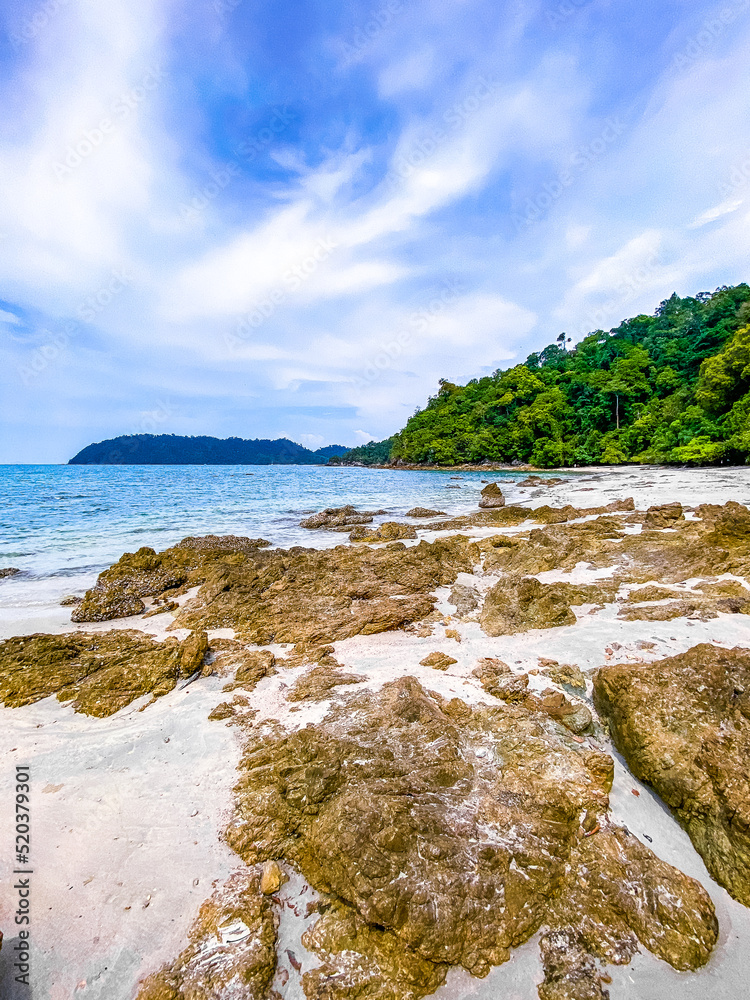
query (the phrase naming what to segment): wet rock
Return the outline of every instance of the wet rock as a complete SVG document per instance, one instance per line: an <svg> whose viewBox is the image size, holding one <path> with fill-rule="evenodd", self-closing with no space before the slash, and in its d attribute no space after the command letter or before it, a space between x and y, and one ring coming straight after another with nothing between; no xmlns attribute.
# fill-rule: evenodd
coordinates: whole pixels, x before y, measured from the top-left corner
<svg viewBox="0 0 750 1000"><path fill-rule="evenodd" d="M576 664L560 664L556 661L540 658L539 662L542 673L554 682L576 693L585 694L587 686L585 676Z"/></svg>
<svg viewBox="0 0 750 1000"><path fill-rule="evenodd" d="M267 1000L276 967L276 928L270 900L261 892L261 876L257 871L247 870L233 874L222 888L201 906L198 916L189 933L189 945L172 964L142 981L136 1000L233 1000L241 996L243 1000Z"/></svg>
<svg viewBox="0 0 750 1000"><path fill-rule="evenodd" d="M649 507L646 513L643 523L644 529L660 529L673 527L676 521L684 519L683 508L679 502L674 502L664 505L657 505Z"/></svg>
<svg viewBox="0 0 750 1000"><path fill-rule="evenodd" d="M116 630L104 633L79 632L57 635L38 634L25 637L15 637L0 643L0 701L10 708L32 703L53 694L61 701L71 701L75 711L99 717L109 716L146 693L158 698L173 689L179 677L188 677L201 667L207 644L205 632L195 632L181 643L175 637L159 642L136 630Z"/></svg>
<svg viewBox="0 0 750 1000"><path fill-rule="evenodd" d="M516 633L535 628L551 628L576 623L576 618L565 595L556 584L544 585L534 578L511 575L500 580L487 594L480 617L481 625L486 634L493 636Z"/></svg>
<svg viewBox="0 0 750 1000"><path fill-rule="evenodd" d="M302 937L303 945L323 960L322 965L303 975L303 986L307 1000L414 1000L431 994L444 982L448 966L426 960L405 945L392 931L370 925L351 907L339 902L327 903L324 914Z"/></svg>
<svg viewBox="0 0 750 1000"><path fill-rule="evenodd" d="M594 676L594 694L597 711L608 720L613 739L635 776L652 785L665 802L676 812L713 877L740 901L750 906L750 779L746 765L750 757L750 650L737 648L728 650L701 643L683 654L645 665L625 664L602 667Z"/></svg>
<svg viewBox="0 0 750 1000"><path fill-rule="evenodd" d="M20 569L13 567L8 567L4 568L0 568L0 579L11 577L16 575L20 573Z"/></svg>
<svg viewBox="0 0 750 1000"><path fill-rule="evenodd" d="M299 526L310 529L348 530L353 526L371 523L375 515L386 514L384 510L372 511L357 511L355 507L350 504L340 508L328 508L301 521Z"/></svg>
<svg viewBox="0 0 750 1000"><path fill-rule="evenodd" d="M552 718L562 723L567 729L576 734L582 734L591 728L593 720L592 714L585 704L578 702L572 702L563 694L549 688L543 691L541 697L541 709Z"/></svg>
<svg viewBox="0 0 750 1000"><path fill-rule="evenodd" d="M480 596L476 588L457 583L452 589L447 601L456 608L456 615L459 617L464 617L468 615L477 608L480 602Z"/></svg>
<svg viewBox="0 0 750 1000"><path fill-rule="evenodd" d="M280 889L282 882L282 872L275 860L269 860L263 866L260 884L260 891L265 895L270 895L275 893Z"/></svg>
<svg viewBox="0 0 750 1000"><path fill-rule="evenodd" d="M490 657L480 659L472 674L477 677L485 691L494 697L507 701L515 702L522 701L526 698L529 680L527 673L515 674L508 665L499 659Z"/></svg>
<svg viewBox="0 0 750 1000"><path fill-rule="evenodd" d="M178 543L176 547L201 551L222 552L246 552L270 546L270 541L260 538L251 538L243 536L229 535L219 536L211 535L197 537L189 536Z"/></svg>
<svg viewBox="0 0 750 1000"><path fill-rule="evenodd" d="M396 522L384 522L374 531L362 525L355 527L349 535L350 541L372 543L405 539L412 539L417 537L417 532L413 526Z"/></svg>
<svg viewBox="0 0 750 1000"><path fill-rule="evenodd" d="M436 651L429 654L420 661L420 665L431 667L436 670L445 671L452 665L458 662L456 659L442 652Z"/></svg>
<svg viewBox="0 0 750 1000"><path fill-rule="evenodd" d="M305 700L316 701L326 700L331 697L332 690L339 685L361 684L366 678L357 674L341 672L328 665L320 665L313 668L298 678L293 687L287 696L287 700L294 702Z"/></svg>
<svg viewBox="0 0 750 1000"><path fill-rule="evenodd" d="M606 815L614 765L608 755L574 744L546 714L521 704L474 706L428 694L414 678L406 677L373 691L353 692L318 724L288 734L271 725L257 728L241 762L235 813L225 839L251 864L282 857L300 869L309 883L340 906L330 924L316 924L304 943L327 956L319 976L310 972L308 997L360 997L370 969L381 997L424 996L441 980L446 964L461 965L477 976L509 958L510 951L541 928L576 927L589 954L620 957L637 940L681 969L704 964L717 937L712 901L698 883L657 860L648 849L609 823ZM404 984L403 973L419 961L436 967L421 966L416 982ZM583 815L593 835L584 837L579 824ZM582 881L587 892L571 890Z"/></svg>
<svg viewBox="0 0 750 1000"><path fill-rule="evenodd" d="M497 508L505 506L505 499L499 486L495 483L490 483L481 490L481 498L478 505L482 508Z"/></svg>
<svg viewBox="0 0 750 1000"><path fill-rule="evenodd" d="M346 545L327 550L301 548L226 552L175 547L158 554L148 549L145 555L127 555L100 576L97 584L74 614L85 620L94 603L100 603L114 616L124 588L152 590L180 578L185 586L201 585L197 595L180 607L172 628L235 628L239 638L262 646L275 642L322 644L360 634L368 634L398 628L429 615L434 606L433 588L453 584L459 572L470 572L480 556L477 548L465 538L458 536L408 547L398 542L376 549Z"/></svg>
<svg viewBox="0 0 750 1000"><path fill-rule="evenodd" d="M422 507L415 507L408 511L405 516L416 518L426 518L440 516L447 516L445 512Z"/></svg>
<svg viewBox="0 0 750 1000"><path fill-rule="evenodd" d="M552 487L569 481L560 478L550 477L542 477L535 475L531 475L517 485L524 487Z"/></svg>

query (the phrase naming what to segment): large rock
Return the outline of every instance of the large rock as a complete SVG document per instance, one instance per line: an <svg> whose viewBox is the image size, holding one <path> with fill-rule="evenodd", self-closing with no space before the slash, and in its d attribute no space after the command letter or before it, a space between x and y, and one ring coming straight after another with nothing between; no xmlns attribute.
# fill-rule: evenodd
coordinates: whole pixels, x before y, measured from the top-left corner
<svg viewBox="0 0 750 1000"><path fill-rule="evenodd" d="M481 627L488 635L495 636L520 632L535 628L547 628L575 624L576 618L564 594L559 593L556 585L545 585L532 577L510 576L501 579L487 594L480 618Z"/></svg>
<svg viewBox="0 0 750 1000"><path fill-rule="evenodd" d="M75 610L77 620L99 619L104 610L111 616L118 614L123 595L138 602L145 593L159 593L179 582L183 588L201 585L196 597L182 605L175 617L174 627L210 629L234 628L239 638L262 645L278 642L322 644L353 636L398 628L428 615L434 608L433 589L453 583L460 572L470 572L480 556L477 547L460 536L407 547L399 541L378 549L345 545L326 550L301 548L265 550L256 547L231 551L177 546L158 554L149 549L123 556L115 565L101 574L96 586Z"/></svg>
<svg viewBox="0 0 750 1000"><path fill-rule="evenodd" d="M497 508L505 506L505 499L500 488L497 483L490 483L481 490L481 498L478 505L482 508Z"/></svg>
<svg viewBox="0 0 750 1000"><path fill-rule="evenodd" d="M337 993L336 976L355 976L350 950L360 955L356 966L376 969L376 978L401 975L401 984L374 996L415 998L433 991L447 964L460 965L481 976L544 925L552 935L559 928L575 927L586 953L615 958L631 954L636 940L679 968L694 968L706 962L718 934L711 900L698 883L660 861L644 846L608 821L607 810L614 763L606 754L574 743L545 713L516 704L474 707L427 693L414 678L406 677L373 691L352 693L319 723L292 733L257 727L240 766L236 813L225 838L250 864L281 857L300 869L312 886L350 909L319 932L318 950L330 951L331 992L324 992L320 976L314 977L312 997L357 997L356 985ZM403 984L403 966L419 969L416 983ZM385 936L370 944L366 939L372 931Z"/></svg>
<svg viewBox="0 0 750 1000"><path fill-rule="evenodd" d="M643 523L644 529L660 529L673 527L677 521L684 519L683 508L679 502L673 502L668 504L652 506L648 508Z"/></svg>
<svg viewBox="0 0 750 1000"><path fill-rule="evenodd" d="M71 701L75 711L99 717L111 715L142 695L149 694L154 698L164 695L173 689L179 677L188 677L201 668L208 647L206 633L201 631L194 632L181 643L173 636L161 642L135 630L114 630L106 633L88 633L80 632L58 635L37 634L25 637L15 637L0 643L0 701L10 707L27 705L53 694L61 701Z"/></svg>
<svg viewBox="0 0 750 1000"><path fill-rule="evenodd" d="M276 967L276 928L271 902L261 889L261 874L253 869L235 873L203 906L189 933L189 945L172 964L146 978L141 984L136 1000L266 1000L270 997L270 989Z"/></svg>
<svg viewBox="0 0 750 1000"><path fill-rule="evenodd" d="M417 532L413 526L397 522L384 522L375 531L363 525L356 526L350 533L349 537L351 541L358 542L373 543L406 539L413 539L417 537Z"/></svg>
<svg viewBox="0 0 750 1000"><path fill-rule="evenodd" d="M300 522L300 526L309 529L320 529L340 531L346 531L356 525L371 523L374 516L387 513L383 510L371 511L358 511L353 505L346 505L340 508L328 508L304 519Z"/></svg>
<svg viewBox="0 0 750 1000"><path fill-rule="evenodd" d="M720 649L709 644L699 644L683 654L646 665L626 664L602 667L593 677L596 709L607 718L614 741L636 776L649 783L677 814L713 877L740 901L750 906L750 665L750 649Z"/></svg>

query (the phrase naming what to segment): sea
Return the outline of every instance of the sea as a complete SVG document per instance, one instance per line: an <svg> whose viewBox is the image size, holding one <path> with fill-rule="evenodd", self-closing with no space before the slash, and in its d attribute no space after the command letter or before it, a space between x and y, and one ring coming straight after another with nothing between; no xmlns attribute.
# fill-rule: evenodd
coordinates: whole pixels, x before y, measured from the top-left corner
<svg viewBox="0 0 750 1000"><path fill-rule="evenodd" d="M498 481L509 503L590 506L633 495L638 508L678 499L687 504L736 500L750 504L750 468L674 469L634 466L564 470L539 474L544 483L559 477L564 482L555 486L523 486L529 473L512 471L401 470L327 466L120 466L0 465L0 568L15 566L22 572L0 580L0 638L35 631L69 629L69 609L59 607L60 599L69 594L81 595L94 584L98 574L125 553L147 545L159 551L190 535L233 534L265 538L274 546L302 545L323 548L346 542L346 534L302 529L300 519L324 508L351 504L360 509L386 511L374 521L401 520L408 510L417 505L455 514L475 511L485 482Z"/></svg>

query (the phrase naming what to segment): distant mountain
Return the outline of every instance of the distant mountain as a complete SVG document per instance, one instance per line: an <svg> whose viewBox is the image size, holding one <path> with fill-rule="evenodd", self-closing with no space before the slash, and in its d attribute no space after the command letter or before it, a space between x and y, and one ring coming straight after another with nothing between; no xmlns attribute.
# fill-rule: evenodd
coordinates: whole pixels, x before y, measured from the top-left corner
<svg viewBox="0 0 750 1000"><path fill-rule="evenodd" d="M237 438L220 439L206 436L190 436L140 434L122 436L89 445L67 462L72 465L204 465L324 465L330 458L346 453L347 447L331 445L312 451L288 439L260 439L248 440Z"/></svg>

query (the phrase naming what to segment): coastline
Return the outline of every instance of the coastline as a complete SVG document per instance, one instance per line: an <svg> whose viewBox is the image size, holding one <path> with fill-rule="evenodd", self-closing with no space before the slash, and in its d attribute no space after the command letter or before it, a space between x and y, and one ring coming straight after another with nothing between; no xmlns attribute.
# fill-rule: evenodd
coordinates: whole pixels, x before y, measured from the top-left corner
<svg viewBox="0 0 750 1000"><path fill-rule="evenodd" d="M41 873L34 959L52 1000L68 996L84 981L85 995L108 1000L132 1000L139 979L175 959L203 900L242 863L223 837L234 808L233 786L243 750L259 726L272 723L291 733L317 726L349 689L332 690L322 700L289 701L289 694L313 661L293 660L291 643L271 642L256 647L276 657L276 672L259 680L253 689L238 689L242 699L224 721L208 718L213 708L234 698L221 691L228 677L210 676L177 687L151 704L143 697L106 719L92 719L51 698L20 708L0 708L0 751L12 760L31 753L36 774L37 862ZM750 617L720 612L713 618L677 617L668 621L622 620L623 599L598 609L591 601L575 607L575 623L491 637L472 614L461 617L449 599L456 584L477 591L483 600L503 574L476 566L434 589L436 609L428 625L354 635L331 642L333 658L361 681L352 690L373 695L407 675L445 699L459 698L471 707L498 704L472 673L478 660L497 657L528 678L529 689L540 694L545 687L566 691L540 671L540 660L577 664L584 674L607 664L654 663L706 642L725 648L750 645ZM615 782L610 797L612 820L625 825L660 858L701 882L715 902L721 939L704 969L678 973L646 951L625 966L607 966L612 995L649 1000L676 993L688 1000L740 995L747 974L744 952L750 939L750 909L735 901L709 875L684 831L651 789L633 777L604 731L584 739L615 758ZM596 478L582 486L579 477L553 487L526 487L517 500L530 511L547 505L595 508L634 493L636 510L678 498L685 506L750 500L750 478L726 469L727 479L700 470L628 469L624 475L579 470ZM441 998L509 996L532 1000L542 976L536 935L481 980L456 967L434 995ZM301 997L301 977L321 961L300 943L300 932L313 921L283 918L279 933L284 941L274 982L286 997ZM404 549L461 535L475 545L497 535L520 540L540 526L537 522L434 530L415 522L417 538L403 540ZM189 638L188 627L171 628L172 613L134 617L75 625L72 630L102 635L131 628L160 640ZM605 585L612 573L580 565L534 574L544 586L558 581L579 587ZM352 547L344 535L309 531L308 549L386 552L389 543ZM289 869L292 879L280 892L281 912L303 911L312 890ZM430 652L446 653L454 662L444 671L420 663ZM626 537L637 537L643 527L626 513L607 515L623 522ZM208 627L208 642L231 641L238 631ZM49 632L71 631L65 608ZM198 595L195 586L175 599L182 608ZM179 804L175 819L163 817L164 800ZM570 525L593 523L599 515L586 514ZM0 919L8 928L11 915L3 901ZM88 935L77 932L77 921L91 924ZM455 501L454 515L470 505L468 500ZM62 913L55 903L63 896L69 904ZM286 942L300 968L286 958ZM591 681L583 701L591 706ZM3 819L0 836L11 836ZM482 485L471 485L472 501Z"/></svg>

